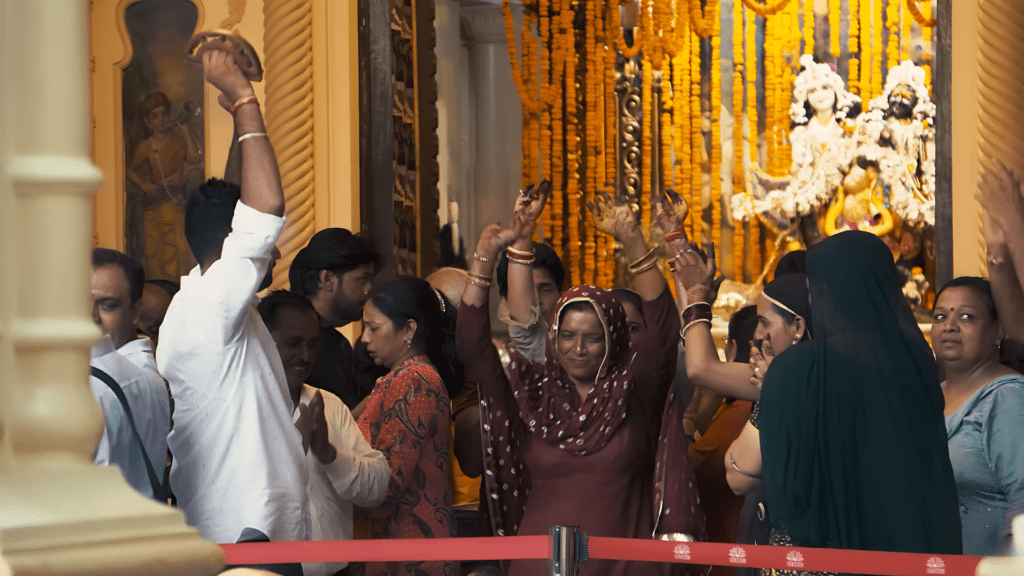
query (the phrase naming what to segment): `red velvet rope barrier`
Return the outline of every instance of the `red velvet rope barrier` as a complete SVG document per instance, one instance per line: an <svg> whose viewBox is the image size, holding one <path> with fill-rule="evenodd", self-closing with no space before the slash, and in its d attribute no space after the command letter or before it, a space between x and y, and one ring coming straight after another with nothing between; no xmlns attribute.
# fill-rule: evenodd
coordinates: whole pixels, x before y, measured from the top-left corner
<svg viewBox="0 0 1024 576"><path fill-rule="evenodd" d="M716 543L688 543L592 536L588 538L588 558L715 565L899 576L973 576L981 557L973 556L941 555L744 545ZM268 564L275 563L365 561L459 561L501 559L545 559L551 556L550 538L546 535L507 537L412 539L222 544L228 564Z"/></svg>

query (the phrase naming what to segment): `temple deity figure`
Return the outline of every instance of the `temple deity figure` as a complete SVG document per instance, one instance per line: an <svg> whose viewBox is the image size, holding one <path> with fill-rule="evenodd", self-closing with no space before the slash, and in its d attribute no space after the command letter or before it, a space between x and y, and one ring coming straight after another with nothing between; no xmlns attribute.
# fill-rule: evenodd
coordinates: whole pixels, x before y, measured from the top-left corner
<svg viewBox="0 0 1024 576"><path fill-rule="evenodd" d="M143 137L132 153L126 171L126 177L142 191L142 214L145 251L144 265L147 278L175 280L188 273L193 265L190 251L184 234L184 208L187 198L185 174L188 166L202 163L202 149L187 126L171 118L171 103L165 94L156 91L143 98L140 110L144 123Z"/></svg>
<svg viewBox="0 0 1024 576"><path fill-rule="evenodd" d="M877 161L879 168L879 178L885 199L884 203L911 230L918 231L934 225L935 201L935 134L934 127L935 105L931 102L925 80L925 71L910 61L905 61L890 70L883 93L871 101L869 111L862 118L857 131L859 146L855 154Z"/></svg>
<svg viewBox="0 0 1024 576"><path fill-rule="evenodd" d="M856 128L853 118L860 112L860 98L847 90L843 80L829 65L816 63L812 55L804 54L800 60L803 69L793 83L793 100L790 112L792 130L789 139L792 149L792 164L788 176L772 177L754 166L749 174L747 192L733 195L733 209L736 218L745 220L755 216L766 223L775 221L774 228L788 220L792 230L800 217L817 214L820 208L829 203L842 183L851 163L852 136Z"/></svg>

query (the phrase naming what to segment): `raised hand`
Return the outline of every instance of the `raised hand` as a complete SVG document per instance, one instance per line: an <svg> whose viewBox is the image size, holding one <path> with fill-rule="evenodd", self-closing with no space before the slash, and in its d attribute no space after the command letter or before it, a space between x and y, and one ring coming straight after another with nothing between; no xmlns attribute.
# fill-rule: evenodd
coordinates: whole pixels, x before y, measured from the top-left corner
<svg viewBox="0 0 1024 576"><path fill-rule="evenodd" d="M218 89L232 104L242 98L256 95L250 82L236 64L231 54L221 50L208 50L202 54L204 79ZM221 105L225 105L222 100Z"/></svg>
<svg viewBox="0 0 1024 576"><path fill-rule="evenodd" d="M513 212L513 227L517 228L520 238L531 238L537 221L543 210L549 195L551 186L549 181L543 180L536 188L532 185L521 191L516 201Z"/></svg>
<svg viewBox="0 0 1024 576"><path fill-rule="evenodd" d="M477 256L492 262L496 260L499 253L517 240L520 236L523 227L514 223L507 227L502 227L499 223L488 225L481 234L477 244L476 253Z"/></svg>
<svg viewBox="0 0 1024 576"><path fill-rule="evenodd" d="M587 201L587 206L592 214L596 228L603 233L610 235L618 241L623 242L626 238L640 233L639 224L635 213L625 197L619 197L613 201L607 194L595 194L595 201Z"/></svg>
<svg viewBox="0 0 1024 576"><path fill-rule="evenodd" d="M987 171L983 172L979 193L976 197L991 220L1002 232L1012 234L1019 232L1024 233L1024 206L1022 206L1022 195L1024 195L1024 184L1001 161L995 160L996 172Z"/></svg>
<svg viewBox="0 0 1024 576"><path fill-rule="evenodd" d="M656 222L665 235L677 230L684 230L685 221L689 211L688 205L682 197L676 194L673 190L668 189L662 197L654 201L652 205L655 211Z"/></svg>
<svg viewBox="0 0 1024 576"><path fill-rule="evenodd" d="M702 302L707 302L712 289L712 283L716 272L715 249L713 244L706 245L707 261L705 262L697 250L695 244L689 244L675 255L675 268L673 273L678 281L687 292L687 299L689 303Z"/></svg>

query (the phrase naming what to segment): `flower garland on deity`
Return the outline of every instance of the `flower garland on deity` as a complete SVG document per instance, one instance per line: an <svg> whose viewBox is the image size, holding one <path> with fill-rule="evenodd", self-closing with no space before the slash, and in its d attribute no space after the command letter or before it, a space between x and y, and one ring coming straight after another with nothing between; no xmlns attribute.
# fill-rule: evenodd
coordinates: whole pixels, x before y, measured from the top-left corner
<svg viewBox="0 0 1024 576"><path fill-rule="evenodd" d="M855 152L878 162L880 179L888 190L891 209L908 225L916 229L935 225L935 185L934 122L936 107L930 98L924 69L907 60L889 70L883 92L870 102L869 110L860 120L858 128L859 140L865 143Z"/></svg>
<svg viewBox="0 0 1024 576"><path fill-rule="evenodd" d="M793 220L813 213L832 199L850 164L851 135L855 127L851 118L859 113L860 98L847 90L841 77L827 64L817 64L809 53L800 58L803 69L793 83L793 101L789 113L794 126L790 136L793 158L789 176L774 178L760 172L756 165L751 168L751 189L732 197L734 217L745 220L759 215L775 221Z"/></svg>

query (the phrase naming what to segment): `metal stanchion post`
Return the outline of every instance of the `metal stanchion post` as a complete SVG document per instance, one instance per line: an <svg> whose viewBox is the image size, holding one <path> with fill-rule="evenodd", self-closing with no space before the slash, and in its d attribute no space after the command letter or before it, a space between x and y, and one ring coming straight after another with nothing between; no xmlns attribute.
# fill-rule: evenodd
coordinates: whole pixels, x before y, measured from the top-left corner
<svg viewBox="0 0 1024 576"><path fill-rule="evenodd" d="M587 548L587 534L579 531L577 526L556 526L549 527L549 534L551 538L551 555L548 561L548 576L577 576L579 571L579 564L588 560Z"/></svg>

